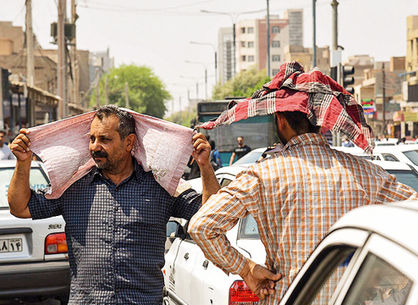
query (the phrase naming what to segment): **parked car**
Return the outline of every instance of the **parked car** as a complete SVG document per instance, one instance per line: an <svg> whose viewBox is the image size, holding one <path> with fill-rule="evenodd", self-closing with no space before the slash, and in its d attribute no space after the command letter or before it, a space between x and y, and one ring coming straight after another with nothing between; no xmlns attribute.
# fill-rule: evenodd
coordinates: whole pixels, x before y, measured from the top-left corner
<svg viewBox="0 0 418 305"><path fill-rule="evenodd" d="M7 195L9 184L16 164L14 160L0 161L0 298L7 298L33 296L55 296L65 300L69 292L70 279L67 246L65 235L65 222L61 216L41 220L21 219L14 217L9 210ZM42 189L48 187L49 179L41 163L33 161L30 172L30 185L32 189Z"/></svg>
<svg viewBox="0 0 418 305"><path fill-rule="evenodd" d="M177 223L176 234L173 243L165 258L166 262L163 271L165 282L165 291L164 304L200 304L216 305L221 304L254 304L258 300L238 275L227 274L215 266L205 258L204 254L187 233L187 223L184 228ZM233 246L244 255L250 258L257 263L264 265L265 259L265 249L260 240L257 225L252 215L240 220L234 228L227 233L227 237ZM397 177L400 181L409 185L418 191L418 174L407 165L400 162L373 161ZM234 179L237 174L252 164L243 164L221 168L215 172L221 186L226 186ZM194 179L192 183L197 191L201 191L201 186L199 187L199 179ZM392 227L394 219L387 223ZM342 240L348 243L351 237ZM318 258L323 254L317 253ZM359 241L352 241L350 245ZM348 230L339 232L352 232ZM418 211L416 219L418 221ZM298 304L306 304L302 302Z"/></svg>

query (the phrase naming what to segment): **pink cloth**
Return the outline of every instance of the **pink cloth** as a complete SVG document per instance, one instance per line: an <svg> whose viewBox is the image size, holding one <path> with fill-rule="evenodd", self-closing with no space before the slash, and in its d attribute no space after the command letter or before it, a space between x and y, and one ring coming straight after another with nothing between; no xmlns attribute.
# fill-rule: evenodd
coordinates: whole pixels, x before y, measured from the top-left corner
<svg viewBox="0 0 418 305"><path fill-rule="evenodd" d="M30 149L41 158L48 172L51 184L50 192L45 196L50 199L59 198L67 188L86 174L95 165L88 148L90 127L95 111L43 125L30 128L29 138L31 142ZM137 142L133 151L133 156L143 167L145 171L152 171L157 181L169 194L174 195L178 184L193 150L192 142L193 130L176 124L125 109L134 116L136 123Z"/></svg>

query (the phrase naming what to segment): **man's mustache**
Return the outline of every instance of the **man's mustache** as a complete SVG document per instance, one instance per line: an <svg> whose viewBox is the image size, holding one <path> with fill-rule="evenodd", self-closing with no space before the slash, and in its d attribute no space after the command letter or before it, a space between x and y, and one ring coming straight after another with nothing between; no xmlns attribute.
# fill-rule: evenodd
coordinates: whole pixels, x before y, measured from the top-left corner
<svg viewBox="0 0 418 305"><path fill-rule="evenodd" d="M93 158L107 158L108 156L108 154L104 151L92 151L91 154Z"/></svg>

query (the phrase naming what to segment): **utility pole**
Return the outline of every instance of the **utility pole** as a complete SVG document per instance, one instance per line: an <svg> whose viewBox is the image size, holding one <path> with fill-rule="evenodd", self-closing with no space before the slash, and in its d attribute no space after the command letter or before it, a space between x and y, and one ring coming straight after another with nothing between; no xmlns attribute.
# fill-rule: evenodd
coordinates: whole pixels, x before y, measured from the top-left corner
<svg viewBox="0 0 418 305"><path fill-rule="evenodd" d="M26 14L25 21L26 43L26 85L32 87L34 86L35 69L34 64L34 44L33 40L32 19L32 0L26 0ZM35 126L35 100L29 101L28 96L25 97L28 102L29 115L28 122L31 126ZM20 114L20 104L19 106L19 116ZM27 90L25 90L25 95L26 95Z"/></svg>
<svg viewBox="0 0 418 305"><path fill-rule="evenodd" d="M387 132L386 125L386 118L385 114L386 112L385 97L386 99L385 92L385 64L383 61L382 66L382 89L383 107L383 134L386 139Z"/></svg>
<svg viewBox="0 0 418 305"><path fill-rule="evenodd" d="M26 81L27 85L32 86L34 85L34 45L33 41L32 18L32 0L26 0L26 26L25 24L26 30L26 52L27 50L26 57Z"/></svg>
<svg viewBox="0 0 418 305"><path fill-rule="evenodd" d="M208 94L207 89L208 86L207 85L207 70L205 67L205 100L209 99L208 98Z"/></svg>
<svg viewBox="0 0 418 305"><path fill-rule="evenodd" d="M196 99L199 99L199 89L198 82L196 82Z"/></svg>
<svg viewBox="0 0 418 305"><path fill-rule="evenodd" d="M130 108L129 97L129 87L128 82L125 82L125 97L126 105L125 105L128 110Z"/></svg>
<svg viewBox="0 0 418 305"><path fill-rule="evenodd" d="M316 65L316 0L312 0L313 22L313 62L312 60L313 69Z"/></svg>
<svg viewBox="0 0 418 305"><path fill-rule="evenodd" d="M74 26L75 31L74 32L74 36L71 42L71 55L72 59L71 61L72 65L73 77L73 101L77 106L81 106L80 102L79 87L80 87L79 82L79 68L77 52L76 39L76 28L75 24L78 17L76 13L76 5L75 0L71 0L71 22Z"/></svg>
<svg viewBox="0 0 418 305"><path fill-rule="evenodd" d="M66 63L65 40L65 30L64 32L65 22L66 0L58 0L58 15L57 30L58 52L58 65L57 69L58 91L58 95L61 99L61 103L59 105L58 118L60 119L64 118L67 114L67 107L66 84Z"/></svg>
<svg viewBox="0 0 418 305"><path fill-rule="evenodd" d="M331 4L333 12L332 17L332 50L338 50L338 6L339 4L337 0L332 0Z"/></svg>
<svg viewBox="0 0 418 305"><path fill-rule="evenodd" d="M108 105L109 104L108 89L108 78L106 75L105 80L105 105Z"/></svg>
<svg viewBox="0 0 418 305"><path fill-rule="evenodd" d="M233 76L237 75L236 74L236 25L234 20L232 31L233 31Z"/></svg>
<svg viewBox="0 0 418 305"><path fill-rule="evenodd" d="M96 103L97 109L100 108L101 105L100 100L100 84L101 76L101 72L102 71L98 70L96 87Z"/></svg>
<svg viewBox="0 0 418 305"><path fill-rule="evenodd" d="M268 77L271 77L270 57L270 15L269 4L269 0L267 0L267 13L266 17L267 35L267 73Z"/></svg>

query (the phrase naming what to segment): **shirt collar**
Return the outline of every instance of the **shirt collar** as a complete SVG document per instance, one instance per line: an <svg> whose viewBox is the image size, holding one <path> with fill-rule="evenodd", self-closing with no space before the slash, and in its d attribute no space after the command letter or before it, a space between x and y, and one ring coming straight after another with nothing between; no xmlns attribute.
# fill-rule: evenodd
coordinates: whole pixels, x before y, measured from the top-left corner
<svg viewBox="0 0 418 305"><path fill-rule="evenodd" d="M309 144L320 145L329 146L329 144L327 140L323 135L316 133L303 133L305 134L298 135L290 139L286 145L284 146L283 151L288 150L292 147L296 146L305 145L311 145Z"/></svg>
<svg viewBox="0 0 418 305"><path fill-rule="evenodd" d="M89 173L88 174L88 182L91 183L96 179L99 178L103 179L107 179L102 173L100 169L96 166L93 166ZM132 158L133 166L134 168L133 175L138 181L141 180L141 179L145 173L145 172L142 167L135 158Z"/></svg>

